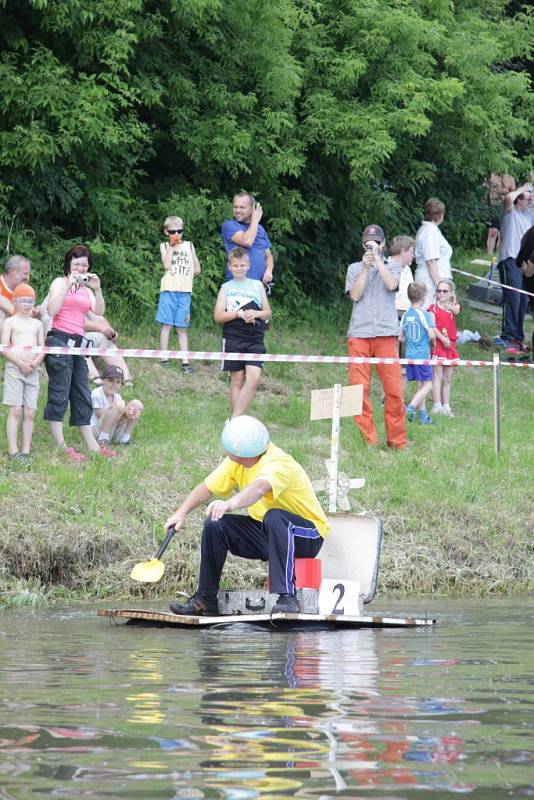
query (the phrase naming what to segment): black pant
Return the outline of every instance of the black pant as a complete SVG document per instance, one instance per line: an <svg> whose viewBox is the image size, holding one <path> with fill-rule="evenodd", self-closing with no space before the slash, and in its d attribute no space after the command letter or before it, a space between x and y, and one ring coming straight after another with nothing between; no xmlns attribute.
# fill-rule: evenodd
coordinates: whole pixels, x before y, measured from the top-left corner
<svg viewBox="0 0 534 800"><path fill-rule="evenodd" d="M524 338L523 322L527 307L527 296L511 289L503 288L503 307L502 330L502 338L523 342ZM499 274L501 282L523 290L524 282L523 273L514 258L508 258L498 263Z"/></svg>
<svg viewBox="0 0 534 800"><path fill-rule="evenodd" d="M294 594L294 557L315 557L321 549L323 540L313 523L297 515L282 509L270 509L261 523L248 516L227 514L218 521L206 520L204 524L201 546L201 560L198 587L199 592L205 594L217 593L221 575L228 552L249 559L257 559L269 562L269 576L270 592L278 594L285 593Z"/></svg>
<svg viewBox="0 0 534 800"><path fill-rule="evenodd" d="M45 420L62 422L70 401L70 425L78 427L89 425L92 414L92 407L91 394L89 389L87 363L85 357L67 354L46 354L44 361L49 380L48 385L48 397L43 416ZM84 338L75 334L70 334L52 329L48 334L45 342L46 346L54 346L61 347L66 346L69 340L75 341L75 347L82 347Z"/></svg>

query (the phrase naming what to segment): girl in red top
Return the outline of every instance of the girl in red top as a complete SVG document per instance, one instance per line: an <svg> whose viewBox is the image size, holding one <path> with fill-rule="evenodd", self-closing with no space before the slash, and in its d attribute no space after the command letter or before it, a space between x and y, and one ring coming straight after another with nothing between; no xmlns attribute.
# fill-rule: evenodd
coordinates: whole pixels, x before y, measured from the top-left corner
<svg viewBox="0 0 534 800"><path fill-rule="evenodd" d="M459 358L456 346L457 334L456 317L462 307L456 300L454 282L449 279L440 279L436 286L436 302L429 307L428 311L434 315L435 323L436 341L432 356L437 358L454 359ZM450 407L450 392L454 366L434 365L433 370L433 413L453 417L454 415Z"/></svg>

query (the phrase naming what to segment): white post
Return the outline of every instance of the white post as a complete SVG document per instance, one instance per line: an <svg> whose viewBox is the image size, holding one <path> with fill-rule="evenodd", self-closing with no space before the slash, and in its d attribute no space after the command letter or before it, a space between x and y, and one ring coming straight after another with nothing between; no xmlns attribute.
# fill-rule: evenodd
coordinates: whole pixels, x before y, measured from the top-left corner
<svg viewBox="0 0 534 800"><path fill-rule="evenodd" d="M337 499L338 466L339 458L339 436L340 420L341 398L341 390L342 388L340 384L334 384L333 401L332 427L331 444L331 449L329 479L329 513L336 513Z"/></svg>
<svg viewBox="0 0 534 800"><path fill-rule="evenodd" d="M498 456L501 448L500 435L500 358L498 353L493 353L493 394L494 428L494 435L495 451Z"/></svg>

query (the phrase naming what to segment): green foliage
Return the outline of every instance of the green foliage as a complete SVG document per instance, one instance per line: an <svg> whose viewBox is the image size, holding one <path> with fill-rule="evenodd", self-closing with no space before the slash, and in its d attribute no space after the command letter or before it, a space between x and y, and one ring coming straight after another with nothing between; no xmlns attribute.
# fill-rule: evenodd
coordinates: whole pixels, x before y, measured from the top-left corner
<svg viewBox="0 0 534 800"><path fill-rule="evenodd" d="M388 236L416 230L423 201L432 193L444 198L449 210L445 230L454 246L477 244L482 234L483 182L490 171L507 170L522 179L532 167L533 105L530 81L533 16L529 9L511 6L504 0L275 0L271 3L204 0L4 0L0 5L0 219L3 246L22 248L34 257L36 280L41 288L57 272L65 248L75 240L95 244L108 295L142 316L151 315L160 277L158 250L162 219L168 211L183 215L204 267L196 286L195 313L207 320L224 271L218 231L235 189L252 189L263 204L277 262L277 295L290 317L307 302L325 302L341 292L346 264L358 255L361 228L372 220L385 226Z"/></svg>

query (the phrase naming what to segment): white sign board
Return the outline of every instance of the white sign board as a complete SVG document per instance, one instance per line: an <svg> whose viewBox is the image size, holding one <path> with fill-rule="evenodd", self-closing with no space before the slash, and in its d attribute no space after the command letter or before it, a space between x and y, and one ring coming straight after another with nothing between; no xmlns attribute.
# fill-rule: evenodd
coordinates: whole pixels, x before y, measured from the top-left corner
<svg viewBox="0 0 534 800"><path fill-rule="evenodd" d="M311 391L311 401L310 420L329 419L333 418L334 388ZM363 398L363 385L342 386L341 392L340 417L358 415L362 414Z"/></svg>
<svg viewBox="0 0 534 800"><path fill-rule="evenodd" d="M319 613L323 615L340 615L359 616L361 612L360 602L359 598L360 594L360 585L359 581L339 579L322 579L319 597Z"/></svg>

